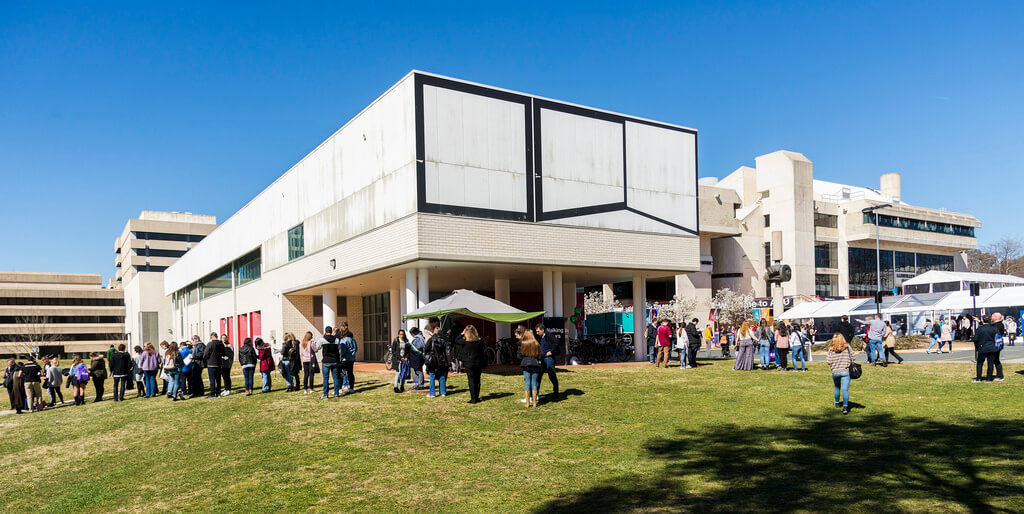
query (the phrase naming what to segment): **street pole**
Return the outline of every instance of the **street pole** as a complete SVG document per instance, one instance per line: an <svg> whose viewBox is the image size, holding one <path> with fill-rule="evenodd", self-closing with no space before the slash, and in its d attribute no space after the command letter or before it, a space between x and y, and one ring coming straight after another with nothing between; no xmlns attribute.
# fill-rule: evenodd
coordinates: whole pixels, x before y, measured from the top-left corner
<svg viewBox="0 0 1024 514"><path fill-rule="evenodd" d="M879 224L879 216L876 210L874 213L876 229L876 276L877 286L876 291L881 291L880 261L880 247ZM880 316L880 303L876 303L876 315Z"/></svg>

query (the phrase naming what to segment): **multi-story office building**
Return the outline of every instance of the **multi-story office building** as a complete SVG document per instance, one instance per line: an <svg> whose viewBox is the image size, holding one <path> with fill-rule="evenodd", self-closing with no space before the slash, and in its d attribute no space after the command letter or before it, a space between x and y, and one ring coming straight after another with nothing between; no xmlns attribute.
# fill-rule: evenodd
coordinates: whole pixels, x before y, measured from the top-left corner
<svg viewBox="0 0 1024 514"><path fill-rule="evenodd" d="M418 72L410 73L165 270L165 290L173 299L175 339L213 331L229 333L234 344L248 335L279 343L286 331L301 335L347 319L360 344L360 359L377 360L403 321L401 315L457 288L472 289L527 310L562 316L572 312L578 287L631 280L635 299L644 300L647 280L667 280L699 268L695 130ZM509 326L482 324L485 336L507 337Z"/></svg>
<svg viewBox="0 0 1024 514"><path fill-rule="evenodd" d="M122 290L101 288L101 275L91 274L14 272L0 272L0 354L5 355L36 353L43 355L54 355L106 350L110 345L124 342L124 324L125 310Z"/></svg>
<svg viewBox="0 0 1024 514"><path fill-rule="evenodd" d="M164 271L216 228L216 217L177 212L143 211L138 218L128 220L121 234L115 241L115 263L116 269L113 286L123 290L126 313L124 329L129 342L133 346L149 342L155 345L171 336L171 299L164 294Z"/></svg>
<svg viewBox="0 0 1024 514"><path fill-rule="evenodd" d="M701 203L702 255L708 255L713 268L688 277L683 287L710 298L711 291L728 288L767 297L771 294L765 280L765 269L770 263L772 232L781 232L782 263L792 266L793 279L783 284L783 293L788 296L853 297L874 295L881 269L881 291L899 290L904 281L930 270L958 271L964 269L963 251L977 247L975 231L982 223L971 215L909 205L901 201L901 182L899 173L882 174L879 189L814 180L813 164L799 152L779 151L755 158L755 167L741 167L723 179L701 179ZM706 216L715 216L716 233L706 233ZM876 214L880 257L876 262ZM889 205L871 213L863 209L883 205Z"/></svg>

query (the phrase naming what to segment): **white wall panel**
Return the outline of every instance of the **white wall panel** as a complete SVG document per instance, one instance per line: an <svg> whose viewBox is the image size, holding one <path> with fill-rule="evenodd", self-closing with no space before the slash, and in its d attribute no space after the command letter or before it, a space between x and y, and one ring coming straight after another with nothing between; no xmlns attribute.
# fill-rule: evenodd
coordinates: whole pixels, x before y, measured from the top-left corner
<svg viewBox="0 0 1024 514"><path fill-rule="evenodd" d="M426 199L430 203L521 212L526 212L526 165L525 116L522 104L426 85L423 89L425 176Z"/></svg>
<svg viewBox="0 0 1024 514"><path fill-rule="evenodd" d="M613 203L623 201L623 133L622 124L541 108L541 162L543 205L546 212L572 208Z"/></svg>
<svg viewBox="0 0 1024 514"><path fill-rule="evenodd" d="M627 205L670 222L695 230L697 226L696 169L696 138L694 134L626 121Z"/></svg>

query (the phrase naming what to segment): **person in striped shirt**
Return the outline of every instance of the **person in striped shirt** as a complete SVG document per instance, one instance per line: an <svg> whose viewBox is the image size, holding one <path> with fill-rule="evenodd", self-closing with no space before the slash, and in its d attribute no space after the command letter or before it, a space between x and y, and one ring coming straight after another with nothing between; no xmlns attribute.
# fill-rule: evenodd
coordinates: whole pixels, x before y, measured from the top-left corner
<svg viewBox="0 0 1024 514"><path fill-rule="evenodd" d="M854 358L852 350L846 340L841 334L837 333L833 337L829 345L827 360L831 370L834 384L834 391L835 407L842 407L842 414L846 415L850 412L849 403L849 393L850 379L849 370ZM840 404L840 396L842 396L842 404Z"/></svg>

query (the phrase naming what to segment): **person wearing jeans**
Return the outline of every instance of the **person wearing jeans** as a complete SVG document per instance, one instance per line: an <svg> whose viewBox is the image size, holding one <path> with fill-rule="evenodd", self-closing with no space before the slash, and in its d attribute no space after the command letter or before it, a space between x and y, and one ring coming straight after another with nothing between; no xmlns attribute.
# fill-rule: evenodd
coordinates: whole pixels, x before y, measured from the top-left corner
<svg viewBox="0 0 1024 514"><path fill-rule="evenodd" d="M560 353L560 349L551 336L547 334L546 327L542 324L538 324L535 328L536 337L540 346L540 354L543 365L542 373L538 387L543 380L543 374L546 372L552 385L552 394L556 399L559 395L559 384L555 362ZM667 368L667 346L666 349L666 360L665 364Z"/></svg>
<svg viewBox="0 0 1024 514"><path fill-rule="evenodd" d="M358 350L358 346L350 330L349 331L347 322L342 322L341 326L336 330L336 336L340 336L338 339L340 350L340 373L343 377L343 384L346 394L350 394L354 392L354 385L355 381L354 370L354 363L356 359Z"/></svg>
<svg viewBox="0 0 1024 514"><path fill-rule="evenodd" d="M793 370L797 371L797 365L800 364L800 371L806 371L806 364L803 341L800 339L800 335L796 330L791 333L790 343L793 360Z"/></svg>
<svg viewBox="0 0 1024 514"><path fill-rule="evenodd" d="M258 362L258 356L254 347L251 338L245 338L237 353L237 358L242 370L244 382L244 388L246 396L252 395L254 387L254 379L255 369Z"/></svg>
<svg viewBox="0 0 1024 514"><path fill-rule="evenodd" d="M425 339L418 327L411 327L409 331L413 338L407 349L408 351L407 356L410 369L414 375L414 385L413 390L422 390L424 381L423 368L425 361L425 356L424 352L425 344Z"/></svg>
<svg viewBox="0 0 1024 514"><path fill-rule="evenodd" d="M842 334L836 333L830 343L828 354L826 359L832 373L834 392L835 407L842 407L842 415L849 414L849 394L850 380L849 369L854 360L853 353Z"/></svg>
<svg viewBox="0 0 1024 514"><path fill-rule="evenodd" d="M111 375L113 379L113 387L114 401L123 401L127 382L132 379L131 375L132 361L131 355L126 352L124 344L120 344L116 352L111 356L110 363Z"/></svg>
<svg viewBox="0 0 1024 514"><path fill-rule="evenodd" d="M1003 343L1005 329L1002 323L1003 317L1000 313L995 313L990 316L984 316L983 320L984 324L980 326L974 331L973 340L978 356L976 366L976 378L972 381L976 383L984 381L1004 381L1002 366L999 360L1000 347ZM983 379L982 373L984 362L988 362L987 377ZM993 367L995 367L996 374L993 378Z"/></svg>
<svg viewBox="0 0 1024 514"><path fill-rule="evenodd" d="M867 342L866 346L868 361L874 365L883 365L884 354L883 341L885 335L886 325L879 315L875 314L870 320L866 322L858 320L861 325L867 325L867 332L866 336Z"/></svg>

